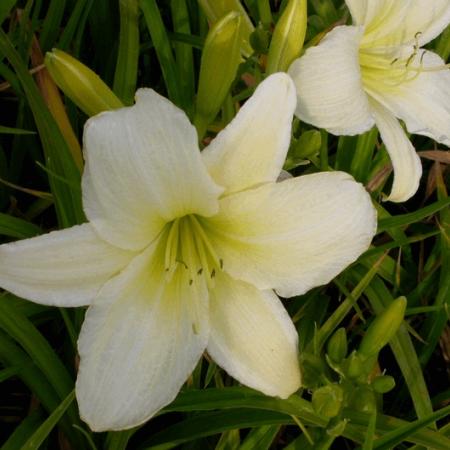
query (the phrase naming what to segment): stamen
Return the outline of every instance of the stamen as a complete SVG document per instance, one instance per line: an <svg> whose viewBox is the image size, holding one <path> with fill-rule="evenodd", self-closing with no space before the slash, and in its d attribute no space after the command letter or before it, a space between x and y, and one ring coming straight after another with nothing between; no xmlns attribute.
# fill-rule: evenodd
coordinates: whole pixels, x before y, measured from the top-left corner
<svg viewBox="0 0 450 450"><path fill-rule="evenodd" d="M193 215L189 216L197 234L201 237L204 244L209 253L213 259L215 264L215 265L220 266L219 258L218 257L214 249L211 244L209 239L206 234L203 228L200 224L197 218Z"/></svg>
<svg viewBox="0 0 450 450"><path fill-rule="evenodd" d="M213 277L214 279L218 270L223 270L224 265L223 260L218 257L199 219L192 215L188 215L181 218L176 219L171 223L168 231L164 259L164 266L166 273L166 280L170 281L179 266L182 265L184 269L180 275L186 284L190 286L197 285L202 280L207 283L208 287L212 288L214 285ZM199 278L203 273L207 276Z"/></svg>
<svg viewBox="0 0 450 450"><path fill-rule="evenodd" d="M170 280L176 268L176 265L178 253L179 229L179 219L176 219L172 224L168 236L166 245L164 266L167 273L167 278Z"/></svg>

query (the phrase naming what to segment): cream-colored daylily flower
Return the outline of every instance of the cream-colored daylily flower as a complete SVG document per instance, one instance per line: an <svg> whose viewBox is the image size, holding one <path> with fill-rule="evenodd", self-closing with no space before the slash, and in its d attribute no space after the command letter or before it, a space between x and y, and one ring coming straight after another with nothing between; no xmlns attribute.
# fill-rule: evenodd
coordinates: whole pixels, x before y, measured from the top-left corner
<svg viewBox="0 0 450 450"><path fill-rule="evenodd" d="M240 382L272 396L287 397L301 387L296 330L274 290L283 296L292 296L329 281L367 248L375 231L376 216L367 192L348 175L340 172L316 174L276 183L290 142L291 124L296 98L294 85L286 74L275 74L263 82L233 120L201 154L198 148L196 131L182 111L149 88L137 91L135 106L101 114L87 121L84 136L86 167L82 182L84 207L89 223L23 241L0 246L0 285L18 295L47 305L70 306L89 305L78 343L81 359L76 388L81 417L96 431L125 429L142 423L173 400L205 350L219 365Z"/></svg>
<svg viewBox="0 0 450 450"><path fill-rule="evenodd" d="M298 94L296 114L300 119L338 135L352 135L365 132L376 124L392 161L395 176L389 200L397 202L408 200L417 191L422 171L420 160L397 118L404 121L409 132L427 136L450 147L450 72L441 58L433 52L419 48L440 34L450 21L450 0L345 0L353 17L354 26L340 26L335 28L315 47L311 48L291 65L289 72L295 82Z"/></svg>

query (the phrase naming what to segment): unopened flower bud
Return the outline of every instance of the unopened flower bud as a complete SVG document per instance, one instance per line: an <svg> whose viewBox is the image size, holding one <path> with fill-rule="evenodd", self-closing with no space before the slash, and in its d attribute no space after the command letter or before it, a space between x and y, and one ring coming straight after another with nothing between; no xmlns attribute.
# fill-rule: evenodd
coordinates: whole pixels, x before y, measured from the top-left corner
<svg viewBox="0 0 450 450"><path fill-rule="evenodd" d="M319 385L324 374L326 370L326 366L323 360L319 356L309 353L303 352L301 359L301 364L303 377L302 382L305 387L309 388L313 388Z"/></svg>
<svg viewBox="0 0 450 450"><path fill-rule="evenodd" d="M252 49L250 45L250 36L254 30L253 25L244 8L242 5L240 0L199 0L199 3L205 14L210 24L214 24L231 12L239 13L242 18L242 22L240 32L240 45L242 53L247 56L252 55Z"/></svg>
<svg viewBox="0 0 450 450"><path fill-rule="evenodd" d="M332 336L328 341L327 350L328 355L334 363L338 363L342 361L346 357L348 349L347 342L346 332L344 328L339 328Z"/></svg>
<svg viewBox="0 0 450 450"><path fill-rule="evenodd" d="M364 366L364 362L360 355L355 351L351 353L351 354L346 361L346 366L345 373L348 378L355 379L359 377L364 374L365 370Z"/></svg>
<svg viewBox="0 0 450 450"><path fill-rule="evenodd" d="M45 59L45 65L58 87L83 111L89 116L93 116L104 111L116 109L123 107L122 103L119 99L103 81L90 69L79 61L63 51L54 48L51 52L47 52Z"/></svg>
<svg viewBox="0 0 450 450"><path fill-rule="evenodd" d="M371 385L374 391L378 393L383 394L388 392L392 390L395 386L395 379L391 376L384 375L376 378L372 381Z"/></svg>
<svg viewBox="0 0 450 450"><path fill-rule="evenodd" d="M269 50L266 71L268 74L280 71L286 71L294 60L299 57L302 49L305 37L307 24L307 0L290 0L277 23L273 35Z"/></svg>
<svg viewBox="0 0 450 450"><path fill-rule="evenodd" d="M208 33L202 54L197 101L196 114L194 122L200 138L204 134L207 125L214 119L221 107L225 99L236 76L237 70L241 60L240 51L240 30L242 17L239 13L231 12L215 24Z"/></svg>
<svg viewBox="0 0 450 450"><path fill-rule="evenodd" d="M359 351L360 355L367 357L375 356L395 335L403 320L407 302L405 297L400 297L395 300L378 316L375 319L368 329L360 344Z"/></svg>
<svg viewBox="0 0 450 450"><path fill-rule="evenodd" d="M324 386L314 391L312 398L312 404L315 411L318 414L325 417L330 418L336 417L340 413L343 403L344 395L342 387L336 384L332 384L330 385Z"/></svg>

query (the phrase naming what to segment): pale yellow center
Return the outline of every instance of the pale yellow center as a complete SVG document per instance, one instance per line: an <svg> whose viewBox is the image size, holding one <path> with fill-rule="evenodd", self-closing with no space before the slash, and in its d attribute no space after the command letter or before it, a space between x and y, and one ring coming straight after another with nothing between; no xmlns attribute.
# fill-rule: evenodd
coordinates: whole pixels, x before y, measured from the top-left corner
<svg viewBox="0 0 450 450"><path fill-rule="evenodd" d="M202 224L203 219L193 215L188 215L181 218L176 219L167 225L168 229L167 239L165 248L164 265L167 276L167 280L170 280L177 269L180 268L187 273L188 284L191 285L200 281L206 281L208 287L214 286L214 279L219 270L223 270L223 263L222 259L218 257Z"/></svg>

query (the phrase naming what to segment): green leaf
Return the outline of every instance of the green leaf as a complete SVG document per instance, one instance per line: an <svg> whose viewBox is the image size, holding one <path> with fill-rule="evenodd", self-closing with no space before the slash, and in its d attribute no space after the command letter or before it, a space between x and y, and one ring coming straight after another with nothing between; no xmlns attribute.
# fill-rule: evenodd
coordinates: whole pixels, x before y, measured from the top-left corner
<svg viewBox="0 0 450 450"><path fill-rule="evenodd" d="M78 186L80 185L80 174L73 159L68 146L62 135L60 130L49 110L46 106L40 93L26 66L13 46L5 32L0 29L0 51L6 56L16 72L27 98L37 126L44 150L47 166L51 170L68 181ZM84 215L81 205L81 192L70 188L65 184L50 176L49 181L55 200L55 204L61 227L67 227L77 223L81 223L84 219Z"/></svg>
<svg viewBox="0 0 450 450"><path fill-rule="evenodd" d="M120 22L119 45L113 90L126 106L134 103L134 96L136 89L137 75L139 52L139 30L138 23L139 13L138 0L119 0L120 18Z"/></svg>
<svg viewBox="0 0 450 450"><path fill-rule="evenodd" d="M31 321L17 311L12 303L8 302L7 296L3 296L0 302L0 327L12 337L17 342L21 345L30 356L52 384L60 397L63 398L70 392L73 386L73 382L66 368L51 347L47 341L34 326Z"/></svg>
<svg viewBox="0 0 450 450"><path fill-rule="evenodd" d="M184 36L191 37L191 31L189 13L186 2L186 0L171 0L170 4L171 8L172 20L175 33L168 34L173 43L177 70L179 74L179 79L181 83L181 89L183 93L183 100L186 111L190 117L193 112L193 104L195 92L195 87L194 66L192 44L179 41L175 41L174 36Z"/></svg>
<svg viewBox="0 0 450 450"><path fill-rule="evenodd" d="M373 442L373 449L382 450L389 450L404 440L406 440L415 432L422 429L431 423L450 415L450 405L420 419L398 428L384 435L383 437L379 438Z"/></svg>
<svg viewBox="0 0 450 450"><path fill-rule="evenodd" d="M429 216L430 216L443 209L450 205L450 197L445 199L437 201L431 205L425 207L418 210L414 212L392 217L380 219L378 225L377 234L393 228L406 226L424 219Z"/></svg>
<svg viewBox="0 0 450 450"><path fill-rule="evenodd" d="M32 223L26 221L22 219L18 218L2 213L0 213L0 234L3 235L19 239L32 237L41 234L42 230L37 226Z"/></svg>
<svg viewBox="0 0 450 450"><path fill-rule="evenodd" d="M171 426L156 434L147 441L142 444L142 449L155 450L167 450L183 443L229 430L244 428L258 427L266 425L291 424L295 423L291 417L277 412L269 411L242 409L233 409L228 411L221 411L205 412L199 413L183 421Z"/></svg>
<svg viewBox="0 0 450 450"><path fill-rule="evenodd" d="M427 417L432 411L431 401L415 349L408 332L406 325L403 324L399 329L396 335L391 340L389 344L399 365L408 388L418 417L421 418ZM365 292L369 299L374 311L378 314L394 301L392 295L381 280L375 276L371 283L365 290Z"/></svg>
<svg viewBox="0 0 450 450"><path fill-rule="evenodd" d="M29 437L33 435L42 423L43 419L43 415L41 410L37 409L27 416L17 427L9 437L3 444L0 450L18 450L23 448L23 446L29 438Z"/></svg>
<svg viewBox="0 0 450 450"><path fill-rule="evenodd" d="M140 0L139 4L144 16L160 65L170 100L180 107L185 107L184 98L181 88L182 84L179 79L177 68L168 35L161 17L161 15L155 0Z"/></svg>
<svg viewBox="0 0 450 450"><path fill-rule="evenodd" d="M73 401L75 397L75 391L72 391L63 401L53 412L48 418L33 434L26 442L22 447L21 450L39 450L41 445L50 433L66 411Z"/></svg>
<svg viewBox="0 0 450 450"><path fill-rule="evenodd" d="M64 28L59 41L57 47L63 50L67 50L69 47L71 42L74 38L74 36L77 31L79 26L82 21L85 14L89 13L92 6L95 0L77 0L74 4L69 20Z"/></svg>
<svg viewBox="0 0 450 450"><path fill-rule="evenodd" d="M0 3L0 24L4 23L3 22L17 2L17 0L2 0Z"/></svg>
<svg viewBox="0 0 450 450"><path fill-rule="evenodd" d="M36 134L36 132L27 130L23 130L23 129L0 126L0 134L6 134L25 135L32 135Z"/></svg>
<svg viewBox="0 0 450 450"><path fill-rule="evenodd" d="M56 39L60 31L62 18L63 18L66 2L66 0L51 0L49 7L48 7L46 16L43 23L42 30L39 37L40 44L41 50L45 53L52 46Z"/></svg>
<svg viewBox="0 0 450 450"><path fill-rule="evenodd" d="M280 425L267 425L251 430L241 445L240 444L239 450L269 450L276 436L280 430Z"/></svg>

